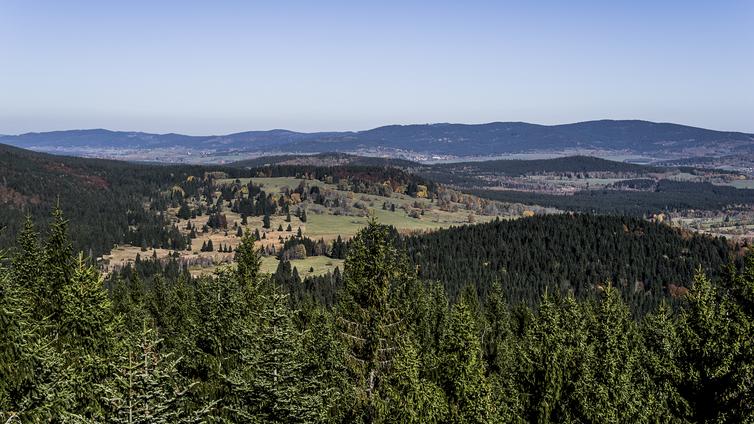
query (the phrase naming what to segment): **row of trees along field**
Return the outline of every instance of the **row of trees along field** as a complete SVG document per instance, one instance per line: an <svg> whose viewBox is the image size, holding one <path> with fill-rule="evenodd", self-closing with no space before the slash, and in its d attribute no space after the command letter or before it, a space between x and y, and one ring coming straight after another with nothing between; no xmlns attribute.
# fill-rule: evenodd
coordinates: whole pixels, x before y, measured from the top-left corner
<svg viewBox="0 0 754 424"><path fill-rule="evenodd" d="M285 292L259 271L260 258L247 234L236 252L236 266L219 270L214 276L192 280L175 270L144 283L136 273L126 279L116 278L110 291L87 258L73 254L62 214L57 210L43 241L28 221L0 274L0 414L4 422L54 421L59 422L323 422L478 423L501 422L753 422L754 410L754 259L739 272L734 268L714 284L699 270L677 313L663 304L639 321L633 319L618 290L607 283L595 298L582 300L545 291L537 310L507 303L501 285L495 283L481 300L470 286L451 303L442 285L422 282L404 250L395 244L390 229L372 222L351 241L345 263L342 291L332 309L313 302L293 310Z"/></svg>

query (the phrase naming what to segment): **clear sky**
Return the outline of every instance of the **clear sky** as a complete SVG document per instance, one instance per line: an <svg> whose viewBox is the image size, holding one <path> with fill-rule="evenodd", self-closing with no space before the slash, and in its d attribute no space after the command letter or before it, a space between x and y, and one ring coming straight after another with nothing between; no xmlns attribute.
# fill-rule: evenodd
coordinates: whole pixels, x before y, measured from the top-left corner
<svg viewBox="0 0 754 424"><path fill-rule="evenodd" d="M216 134L255 129L354 130L395 123L522 121L548 124L607 118L667 121L718 129L754 132L754 1L610 1L374 1L153 1L0 0L0 134L61 129L92 128L197 134Z"/></svg>

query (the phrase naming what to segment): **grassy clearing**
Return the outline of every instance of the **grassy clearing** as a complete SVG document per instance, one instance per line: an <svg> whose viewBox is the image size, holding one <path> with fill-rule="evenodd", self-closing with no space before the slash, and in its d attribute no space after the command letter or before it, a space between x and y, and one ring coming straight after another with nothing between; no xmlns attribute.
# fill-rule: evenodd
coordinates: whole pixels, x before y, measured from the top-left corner
<svg viewBox="0 0 754 424"><path fill-rule="evenodd" d="M338 192L353 202L359 202L367 207L362 211L369 216L335 215L333 211L307 201L300 204L307 212L307 222L302 222L294 215L288 224L283 214L271 216L271 229L264 229L261 216L247 218L247 225L241 226L241 216L225 207L223 211L228 221L228 231L210 229L206 234L200 230L208 221L207 214L190 220L197 230L197 238L192 241L192 251L179 252L182 257L198 258L212 258L213 265L190 267L192 275L211 274L223 263L232 261L233 253L199 252L203 244L211 240L216 251L222 245L235 249L240 244L240 237L236 237L236 223L245 231L254 232L256 228L265 238L257 242L256 247L267 247L273 244L278 252L285 239L295 236L300 227L304 236L317 240L331 241L340 236L345 239L350 238L367 225L370 216L375 216L380 223L393 226L403 233L428 231L469 223L469 211L458 205L458 211L452 212L438 209L427 199L419 199L395 192L390 198L338 190L336 185L314 180L307 180L289 177L252 178L239 179L245 185L251 180L270 194L280 193L285 186L293 190L303 180L308 185ZM301 277L324 274L338 266L342 267L342 260L331 259L323 256L291 261L298 270ZM111 266L118 267L132 261L140 251L139 247L125 246L116 249L107 258ZM190 230L186 229L186 220L177 219L177 207L167 212L182 233L188 235ZM274 272L279 261L274 257L264 257L262 267L263 272ZM426 209L425 214L417 218L410 217L404 207L410 210L417 206ZM494 217L472 214L472 222L484 222L494 219ZM162 258L173 252L168 250L158 249L157 256ZM218 184L233 183L235 179L217 179ZM384 203L396 205L395 210L383 209ZM141 252L142 257L152 256L152 251ZM358 214L359 210L353 207L353 213ZM290 224L293 231L285 231ZM277 231L281 225L284 231ZM315 269L310 273L309 268Z"/></svg>
<svg viewBox="0 0 754 424"><path fill-rule="evenodd" d="M343 266L344 260L331 258L322 256L313 256L305 259L293 260L290 261L292 267L295 267L302 278L309 276L322 275L332 271L337 267L343 270ZM276 257L264 257L262 261L261 271L265 273L274 273L278 267L279 261Z"/></svg>
<svg viewBox="0 0 754 424"><path fill-rule="evenodd" d="M734 180L727 184L729 185L740 189L754 189L754 180L750 179L746 179L748 180Z"/></svg>
<svg viewBox="0 0 754 424"><path fill-rule="evenodd" d="M602 187L625 180L627 179L625 178L565 178L546 176L530 176L523 179L541 183L551 184L556 186L586 188L587 186L593 188Z"/></svg>

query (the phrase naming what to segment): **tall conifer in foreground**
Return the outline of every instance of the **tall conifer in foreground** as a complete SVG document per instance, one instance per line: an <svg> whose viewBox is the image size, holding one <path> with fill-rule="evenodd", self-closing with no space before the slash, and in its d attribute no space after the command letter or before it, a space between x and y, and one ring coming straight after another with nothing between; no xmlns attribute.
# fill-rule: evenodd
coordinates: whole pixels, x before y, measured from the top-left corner
<svg viewBox="0 0 754 424"><path fill-rule="evenodd" d="M650 418L649 411L643 403L642 397L648 388L646 373L642 366L639 336L635 323L631 318L627 307L614 287L609 283L603 290L597 303L594 316L589 321L590 338L586 341L591 344L583 360L586 366L581 367L582 373L577 381L579 392L577 397L583 419L593 422L613 423L636 422L645 422Z"/></svg>
<svg viewBox="0 0 754 424"><path fill-rule="evenodd" d="M315 407L320 403L314 398L319 394L306 388L310 383L303 374L302 352L300 348L300 337L292 325L287 296L274 287L265 292L260 298L261 308L258 316L256 348L250 366L250 394L255 416L265 422L278 423L310 422L317 414Z"/></svg>
<svg viewBox="0 0 754 424"><path fill-rule="evenodd" d="M144 319L140 334L133 336L132 341L114 365L114 377L103 386L103 395L107 403L107 422L132 424L171 423L202 423L213 406L214 401L191 409L188 400L188 393L192 385L184 383L176 368L180 360L170 353L163 353L160 348L161 341Z"/></svg>
<svg viewBox="0 0 754 424"><path fill-rule="evenodd" d="M448 403L442 390L437 384L421 377L421 368L420 357L410 337L402 337L390 373L386 375L382 409L384 421L391 423L411 423L415 424L444 422L448 417Z"/></svg>
<svg viewBox="0 0 754 424"><path fill-rule="evenodd" d="M410 267L405 253L399 251L393 242L389 228L371 219L366 227L353 238L344 266L345 287L336 313L341 336L348 349L347 362L355 381L356 395L356 404L352 406L353 421L374 422L378 417L378 398L384 374L390 367L397 345L397 337L404 325L399 295L407 283L416 276Z"/></svg>
<svg viewBox="0 0 754 424"><path fill-rule="evenodd" d="M73 272L73 262L72 247L67 232L68 221L64 217L61 209L57 206L52 213L53 218L49 228L49 234L44 246L44 253L43 282L40 296L42 300L41 315L49 318L53 321L59 320L63 303L63 291L70 282Z"/></svg>
<svg viewBox="0 0 754 424"><path fill-rule="evenodd" d="M683 365L680 361L681 350L683 342L680 338L678 325L667 302L663 302L655 312L645 317L641 323L644 357L643 363L651 383L651 388L647 392L651 394L645 398L645 406L653 414L666 414L669 421L679 421L688 415L688 403L680 396L679 389L683 375Z"/></svg>
<svg viewBox="0 0 754 424"><path fill-rule="evenodd" d="M441 384L448 399L450 418L450 422L469 423L487 423L493 420L493 406L491 401L489 384L485 375L485 365L482 358L482 349L478 336L478 329L470 308L464 297L453 307L443 337L440 348L440 366L442 371Z"/></svg>
<svg viewBox="0 0 754 424"><path fill-rule="evenodd" d="M112 375L113 371L111 359L117 355L121 346L118 339L123 330L121 322L113 313L112 304L104 287L102 278L93 266L86 263L83 255L79 255L69 283L62 291L58 332L59 336L58 346L65 361L66 382L74 394L71 410L74 415L86 420L101 420L104 413L104 402L102 386Z"/></svg>
<svg viewBox="0 0 754 424"><path fill-rule="evenodd" d="M24 227L17 237L16 248L11 263L12 277L16 286L22 287L29 298L31 311L40 313L47 300L43 298L45 290L43 284L44 257L39 244L39 235L36 230L30 215L27 215L24 223ZM41 319L42 315L37 315L35 319Z"/></svg>
<svg viewBox="0 0 754 424"><path fill-rule="evenodd" d="M741 305L736 304L727 293L714 286L708 278L699 270L687 298L686 307L682 309L679 328L681 337L684 342L681 359L685 369L684 380L681 386L681 393L691 406L692 420L700 422L722 421L727 422L743 422L754 419L754 401L752 393L752 375L753 359L751 355L751 323L737 313Z"/></svg>
<svg viewBox="0 0 754 424"><path fill-rule="evenodd" d="M62 383L64 378L61 374L62 360L46 337L38 321L34 318L31 290L17 284L10 278L12 274L0 266L0 422L43 422L58 416L64 412L72 394ZM5 260L0 251L0 264Z"/></svg>

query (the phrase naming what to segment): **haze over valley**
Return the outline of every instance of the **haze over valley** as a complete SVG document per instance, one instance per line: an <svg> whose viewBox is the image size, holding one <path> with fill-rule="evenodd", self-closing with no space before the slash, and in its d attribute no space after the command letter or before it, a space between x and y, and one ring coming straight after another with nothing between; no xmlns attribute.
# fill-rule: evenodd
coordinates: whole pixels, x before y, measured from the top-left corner
<svg viewBox="0 0 754 424"><path fill-rule="evenodd" d="M698 158L717 159L717 167L734 166L740 168L750 167L754 151L754 134L711 130L675 124L630 120L623 121L601 120L562 125L548 126L516 122L499 122L473 125L457 124L391 125L364 131L303 133L285 130L253 131L217 136L193 136L177 134L152 134L140 132L119 132L104 130L72 130L41 133L29 133L13 136L0 136L0 142L33 150L52 153L125 160L179 163L227 163L254 157L278 154L306 154L330 152L341 152L359 155L400 158L422 162L477 160L505 157L514 158L543 158L579 154L640 162L684 160L690 165Z"/></svg>

